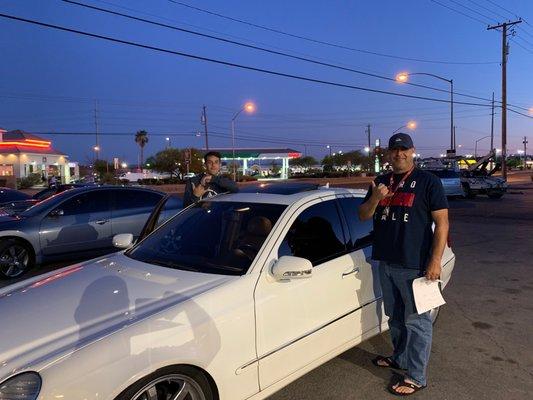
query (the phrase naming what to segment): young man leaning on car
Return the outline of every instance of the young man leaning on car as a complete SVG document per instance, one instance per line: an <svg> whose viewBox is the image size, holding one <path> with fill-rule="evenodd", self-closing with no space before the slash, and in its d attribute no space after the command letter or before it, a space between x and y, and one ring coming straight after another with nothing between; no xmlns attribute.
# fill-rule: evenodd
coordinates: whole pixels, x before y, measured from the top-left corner
<svg viewBox="0 0 533 400"><path fill-rule="evenodd" d="M233 193L238 192L237 184L232 180L220 175L221 161L221 154L217 152L212 151L204 154L204 163L206 171L207 172L198 174L187 181L183 198L184 208L202 199L208 198L224 192L229 192Z"/></svg>
<svg viewBox="0 0 533 400"><path fill-rule="evenodd" d="M378 356L372 362L378 367L405 370L404 379L391 381L388 388L393 394L404 396L412 394L426 387L427 383L426 378L432 339L432 322L429 312L419 315L415 308L411 282L416 278L423 276L432 281L439 279L441 271L441 261L448 234L448 205L441 182L437 176L416 168L414 164L415 149L411 137L403 132L392 136L389 141L388 153L393 171L377 177L372 183L363 203L359 208L359 214L361 221L373 218L374 236L372 259L379 261L379 274L381 282L385 312L389 319L389 325L394 353L390 356ZM435 232L431 229L435 222Z"/></svg>

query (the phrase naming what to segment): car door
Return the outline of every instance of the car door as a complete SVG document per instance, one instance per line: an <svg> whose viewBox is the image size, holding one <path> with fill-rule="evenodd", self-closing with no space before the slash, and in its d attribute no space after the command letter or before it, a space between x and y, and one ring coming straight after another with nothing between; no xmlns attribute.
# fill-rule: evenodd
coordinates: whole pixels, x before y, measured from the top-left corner
<svg viewBox="0 0 533 400"><path fill-rule="evenodd" d="M257 348L259 364L260 384L262 390L355 338L356 334L356 322L359 304L356 294L357 285L353 275L357 273L354 269L353 259L347 252L347 238L340 215L339 205L332 195L327 198L313 201L298 209L288 221L269 256L259 278L255 293L257 336ZM313 266L311 278L276 281L270 272L278 257L289 255L306 258L312 262Z"/></svg>
<svg viewBox="0 0 533 400"><path fill-rule="evenodd" d="M131 233L137 239L150 215L159 201L163 198L164 194L153 191L136 189L123 188L121 189L114 189L111 191L113 204L111 219L112 219L112 234Z"/></svg>
<svg viewBox="0 0 533 400"><path fill-rule="evenodd" d="M350 238L348 245L349 249L349 255L352 259L355 266L358 270L358 273L353 275L356 285L356 293L359 303L362 307L357 330L361 335L360 339L363 340L368 336L378 332L381 325L384 321L384 316L382 306L382 298L377 261L372 260L373 225L372 220L362 221L359 219L358 208L363 202L363 198L355 197L352 195L339 195L339 202L342 213L347 225Z"/></svg>
<svg viewBox="0 0 533 400"><path fill-rule="evenodd" d="M111 222L111 204L108 190L96 190L92 191L79 193L61 203L53 209L42 219L40 227L40 240L44 255L49 256L103 249L112 247Z"/></svg>

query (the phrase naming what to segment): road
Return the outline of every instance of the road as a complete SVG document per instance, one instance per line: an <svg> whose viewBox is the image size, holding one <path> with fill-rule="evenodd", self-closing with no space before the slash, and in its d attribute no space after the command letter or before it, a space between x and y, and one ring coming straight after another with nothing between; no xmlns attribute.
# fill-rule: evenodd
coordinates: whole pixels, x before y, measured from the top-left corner
<svg viewBox="0 0 533 400"><path fill-rule="evenodd" d="M513 185L508 194L498 201L481 196L473 200L458 200L450 202L452 246L456 254L457 260L452 280L444 292L447 303L442 309L435 328L433 346L430 363L428 388L410 397L437 400L461 400L465 399L510 400L529 399L533 390L533 278L530 274L533 256L533 184ZM384 333L348 351L306 375L269 398L269 400L360 399L370 400L396 397L388 393L385 388L391 376L389 371L375 368L369 360L378 354L390 354L391 350L388 334Z"/></svg>

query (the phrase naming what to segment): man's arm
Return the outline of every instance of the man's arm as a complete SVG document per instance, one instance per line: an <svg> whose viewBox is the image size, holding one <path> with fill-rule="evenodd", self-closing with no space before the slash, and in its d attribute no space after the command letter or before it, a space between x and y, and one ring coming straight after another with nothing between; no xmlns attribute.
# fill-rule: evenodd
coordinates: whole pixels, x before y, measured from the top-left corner
<svg viewBox="0 0 533 400"><path fill-rule="evenodd" d="M359 218L361 221L368 220L372 218L379 203L383 199L391 196L388 189L385 185L381 183L377 186L373 180L369 192L371 192L370 196L367 195L365 202L360 205L358 209Z"/></svg>
<svg viewBox="0 0 533 400"><path fill-rule="evenodd" d="M183 198L183 206L184 208L198 201L199 197L195 196L193 192L193 189L192 178L186 181L185 190Z"/></svg>
<svg viewBox="0 0 533 400"><path fill-rule="evenodd" d="M225 190L229 192L234 193L238 192L239 190L237 183L233 181L233 180L223 176L216 176L211 179L211 183L212 182L216 184Z"/></svg>
<svg viewBox="0 0 533 400"><path fill-rule="evenodd" d="M431 257L427 266L425 275L428 280L434 280L439 279L441 272L441 267L442 257L447 240L449 230L448 209L442 209L431 212L432 218L435 224L435 228L432 245L432 250Z"/></svg>

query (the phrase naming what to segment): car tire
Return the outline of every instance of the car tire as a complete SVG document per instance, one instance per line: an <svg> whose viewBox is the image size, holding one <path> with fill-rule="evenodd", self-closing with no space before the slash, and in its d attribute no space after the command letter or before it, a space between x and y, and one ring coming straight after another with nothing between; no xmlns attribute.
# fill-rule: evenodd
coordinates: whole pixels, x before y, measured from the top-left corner
<svg viewBox="0 0 533 400"><path fill-rule="evenodd" d="M33 249L29 245L22 241L17 239L8 239L0 241L0 278L7 279L17 278L25 273L35 266L35 257Z"/></svg>
<svg viewBox="0 0 533 400"><path fill-rule="evenodd" d="M430 311L430 317L433 325L435 325L436 322L438 318L440 310L440 307L436 307Z"/></svg>
<svg viewBox="0 0 533 400"><path fill-rule="evenodd" d="M501 191L490 191L492 192L488 192L487 194L490 199L499 199L505 194Z"/></svg>
<svg viewBox="0 0 533 400"><path fill-rule="evenodd" d="M472 199L476 197L476 193L471 190L470 187L468 183L464 183L462 184L463 188L464 196L465 197L469 199Z"/></svg>
<svg viewBox="0 0 533 400"><path fill-rule="evenodd" d="M188 395L182 398L189 400L217 400L219 397L214 395L210 384L206 376L198 369L188 366L173 366L162 368L156 371L135 383L123 391L115 400L140 400L147 399L162 400L176 397L181 389L188 391Z"/></svg>

